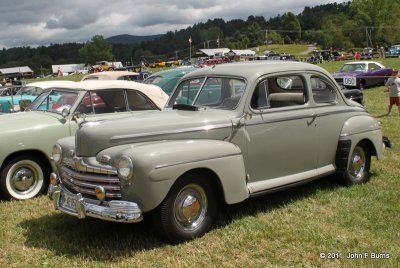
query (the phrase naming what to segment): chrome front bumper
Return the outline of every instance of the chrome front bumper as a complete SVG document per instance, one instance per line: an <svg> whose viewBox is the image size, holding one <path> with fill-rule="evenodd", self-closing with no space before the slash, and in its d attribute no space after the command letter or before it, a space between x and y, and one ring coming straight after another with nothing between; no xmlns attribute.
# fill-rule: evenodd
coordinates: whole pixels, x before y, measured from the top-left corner
<svg viewBox="0 0 400 268"><path fill-rule="evenodd" d="M67 214L74 216L80 219L87 217L92 217L104 220L111 221L129 223L134 223L142 220L142 213L138 205L132 202L115 200L111 201L101 201L84 198L80 193L76 194L71 193L62 186L61 184L55 185L50 184L48 192L48 196L53 202L55 209Z"/></svg>

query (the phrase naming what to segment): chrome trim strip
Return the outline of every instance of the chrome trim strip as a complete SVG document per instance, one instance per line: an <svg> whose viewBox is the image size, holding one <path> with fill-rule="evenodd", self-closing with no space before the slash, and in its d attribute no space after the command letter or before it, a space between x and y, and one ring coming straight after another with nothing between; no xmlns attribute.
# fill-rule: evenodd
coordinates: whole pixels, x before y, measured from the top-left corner
<svg viewBox="0 0 400 268"><path fill-rule="evenodd" d="M223 158L228 157L243 155L240 153L236 153L234 154L230 154L218 156L217 157L207 158L192 160L177 162L173 163L163 164L155 166L155 169L159 169L168 167L180 165L185 164L189 164L189 163L205 161L210 160Z"/></svg>
<svg viewBox="0 0 400 268"><path fill-rule="evenodd" d="M74 164L73 168L78 171L94 173L98 174L111 175L117 175L117 171L116 168L110 166L106 167L103 164L102 166L99 162L99 166L96 166L85 163L83 158L74 156L73 160ZM67 165L69 164L68 162Z"/></svg>
<svg viewBox="0 0 400 268"><path fill-rule="evenodd" d="M119 180L116 176L115 178L109 177L102 177L96 176L97 173L90 174L90 173L82 175L82 174L75 171L71 169L66 166L61 166L62 173L63 172L65 172L69 174L75 178L93 182L108 183L113 183L118 184L119 182ZM111 175L109 174L98 174L101 175Z"/></svg>
<svg viewBox="0 0 400 268"><path fill-rule="evenodd" d="M132 138L149 137L171 134L178 134L188 132L206 131L211 130L232 127L232 123L230 121L229 123L216 125L209 125L205 126L182 129L164 131L152 132L143 133L137 134L133 134L119 135L114 136L109 140L115 141L113 140L128 139Z"/></svg>
<svg viewBox="0 0 400 268"><path fill-rule="evenodd" d="M272 179L257 181L248 183L247 187L250 194L252 194L270 189L287 185L298 182L315 177L330 173L330 172L335 171L335 167L331 164L326 166L315 169L295 174Z"/></svg>
<svg viewBox="0 0 400 268"><path fill-rule="evenodd" d="M69 181L65 179L62 179L62 182L68 187L66 188L70 188L79 193L88 195L95 196L95 190L93 189L85 189L77 186L73 184ZM119 199L123 196L119 193L106 192L106 197L109 198L117 198Z"/></svg>
<svg viewBox="0 0 400 268"><path fill-rule="evenodd" d="M340 134L340 138L343 138L351 136L365 133L379 131L382 129L380 128L375 128L377 129L373 129L365 131L355 133L347 134Z"/></svg>
<svg viewBox="0 0 400 268"><path fill-rule="evenodd" d="M261 123L260 121L252 123L246 123L246 126L250 126L263 124L281 122L296 120L313 118L314 117L320 117L338 114L344 113L355 112L359 112L364 113L364 112L353 109L349 110L343 111L325 112L327 113L311 114L304 115L285 117L273 120L271 120L265 119L268 113L261 113L264 119ZM282 110L278 111L282 113Z"/></svg>
<svg viewBox="0 0 400 268"><path fill-rule="evenodd" d="M102 186L105 190L114 191L120 191L120 187L118 186L108 185L100 184L102 185L97 184L89 183L83 181L75 178L75 177L70 174L66 172L63 172L60 174L64 176L62 176L63 182L65 179L72 183L76 186L79 187L83 187L88 188L95 189L96 186Z"/></svg>

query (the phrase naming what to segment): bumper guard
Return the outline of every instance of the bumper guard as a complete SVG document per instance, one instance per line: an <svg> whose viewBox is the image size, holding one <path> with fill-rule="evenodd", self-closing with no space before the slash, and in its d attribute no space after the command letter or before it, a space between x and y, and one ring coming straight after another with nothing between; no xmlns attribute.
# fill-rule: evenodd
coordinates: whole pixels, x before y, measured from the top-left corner
<svg viewBox="0 0 400 268"><path fill-rule="evenodd" d="M74 216L80 219L87 217L92 217L104 220L117 222L130 223L138 222L142 220L142 213L139 207L136 203L125 201L115 200L107 202L102 202L95 200L85 198L84 199L80 193L76 194L71 193L62 186L61 184L55 185L50 184L48 192L48 196L53 202L55 209L67 214Z"/></svg>

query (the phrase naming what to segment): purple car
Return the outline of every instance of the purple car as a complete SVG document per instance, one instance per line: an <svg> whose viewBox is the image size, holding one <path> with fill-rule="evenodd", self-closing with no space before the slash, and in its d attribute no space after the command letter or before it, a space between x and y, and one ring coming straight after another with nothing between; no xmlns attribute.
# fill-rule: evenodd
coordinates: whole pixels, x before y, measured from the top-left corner
<svg viewBox="0 0 400 268"><path fill-rule="evenodd" d="M362 90L366 87L371 86L379 85L383 85L388 78L391 74L392 70L391 68L387 68L381 64L377 62L369 61L360 61L354 62L345 63L338 72L333 74L333 76L337 82L347 88L358 88Z"/></svg>

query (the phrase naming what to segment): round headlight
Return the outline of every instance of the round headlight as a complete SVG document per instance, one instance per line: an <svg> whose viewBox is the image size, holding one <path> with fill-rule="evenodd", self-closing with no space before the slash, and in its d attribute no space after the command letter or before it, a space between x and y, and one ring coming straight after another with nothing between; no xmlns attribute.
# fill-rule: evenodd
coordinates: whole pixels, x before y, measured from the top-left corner
<svg viewBox="0 0 400 268"><path fill-rule="evenodd" d="M60 164L62 160L62 149L60 145L59 144L55 144L53 147L52 152L52 158L55 163Z"/></svg>
<svg viewBox="0 0 400 268"><path fill-rule="evenodd" d="M124 180L128 180L132 177L133 171L133 165L131 159L127 156L123 155L118 161L116 166L117 168L118 176L119 178Z"/></svg>

